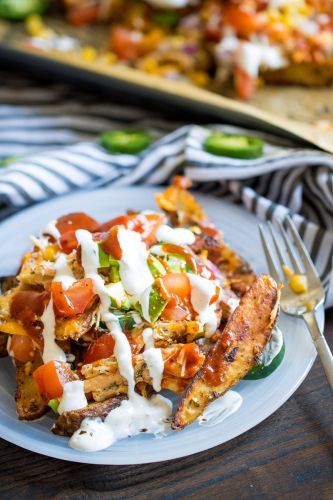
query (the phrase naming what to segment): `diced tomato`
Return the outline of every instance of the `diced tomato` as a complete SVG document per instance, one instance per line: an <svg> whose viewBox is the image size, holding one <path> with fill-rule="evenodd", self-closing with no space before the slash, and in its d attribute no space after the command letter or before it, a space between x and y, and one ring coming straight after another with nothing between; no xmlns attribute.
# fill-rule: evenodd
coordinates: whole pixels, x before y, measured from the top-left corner
<svg viewBox="0 0 333 500"><path fill-rule="evenodd" d="M40 292L29 290L23 290L14 293L10 306L10 311L11 317L20 320L24 323L29 323L35 321L41 317L43 313L45 306L48 302L50 296L48 292Z"/></svg>
<svg viewBox="0 0 333 500"><path fill-rule="evenodd" d="M110 255L114 258L118 260L120 260L122 256L122 250L118 239L118 235L119 227L121 226L113 226L108 232L101 242L101 246L104 251L105 252Z"/></svg>
<svg viewBox="0 0 333 500"><path fill-rule="evenodd" d="M63 290L62 284L54 280L51 285L51 291L54 304L54 308L58 317L71 317L83 313L91 302L95 295L92 279L88 278L84 278L76 282L66 290Z"/></svg>
<svg viewBox="0 0 333 500"><path fill-rule="evenodd" d="M99 225L97 221L83 212L77 212L75 213L71 213L61 217L57 219L56 227L62 235L63 234L70 230L85 229L89 231L93 232L97 229Z"/></svg>
<svg viewBox="0 0 333 500"><path fill-rule="evenodd" d="M33 377L37 384L39 392L44 400L48 401L52 399L61 397L63 393L63 387L67 382L75 380L76 376L67 363L58 361L50 361L36 369L33 373Z"/></svg>
<svg viewBox="0 0 333 500"><path fill-rule="evenodd" d="M82 26L93 23L97 20L98 16L98 3L89 3L85 5L79 5L71 7L67 15L67 18L70 23L76 26Z"/></svg>
<svg viewBox="0 0 333 500"><path fill-rule="evenodd" d="M162 214L156 213L150 214L139 214L125 215L119 216L101 225L98 229L100 231L107 231L111 228L117 225L121 225L127 228L127 229L135 231L141 234L144 241L149 244L153 244L156 240L155 239L155 235L157 230L160 225L164 223L166 217Z"/></svg>
<svg viewBox="0 0 333 500"><path fill-rule="evenodd" d="M249 100L253 95L256 89L257 83L257 79L251 76L247 73L240 67L235 67L234 78L235 88L239 97L244 100Z"/></svg>
<svg viewBox="0 0 333 500"><path fill-rule="evenodd" d="M164 299L168 300L168 304L163 311L161 317L162 320L171 321L179 321L192 318L194 314L191 302L191 289L190 282L187 275L184 273L169 273L158 279L157 284Z"/></svg>
<svg viewBox="0 0 333 500"><path fill-rule="evenodd" d="M9 351L12 356L17 360L25 363L33 359L34 355L35 348L31 339L29 336L13 335L10 340L10 346Z"/></svg>
<svg viewBox="0 0 333 500"><path fill-rule="evenodd" d="M187 304L183 303L179 304L176 300L170 300L164 309L160 317L161 321L178 321L191 320L193 317L193 312L191 307L189 303Z"/></svg>
<svg viewBox="0 0 333 500"><path fill-rule="evenodd" d="M78 246L77 240L75 235L75 231L79 229L84 229L92 232L96 231L99 225L97 221L83 212L76 212L78 213L73 213L60 217L57 221L56 226L59 231L61 235L60 240L60 245L63 251L68 254Z"/></svg>
<svg viewBox="0 0 333 500"><path fill-rule="evenodd" d="M135 61L139 57L140 53L140 47L139 49L141 38L139 33L134 33L130 30L120 26L116 26L111 28L110 40L111 48L120 60Z"/></svg>
<svg viewBox="0 0 333 500"><path fill-rule="evenodd" d="M165 299L167 300L171 297L175 296L181 299L190 299L191 292L191 288L190 283L188 276L184 273L169 273L158 279L158 284L160 287L161 292Z"/></svg>
<svg viewBox="0 0 333 500"><path fill-rule="evenodd" d="M105 333L99 337L96 341L92 342L89 346L84 357L84 362L85 364L93 362L102 359L110 358L113 354L115 342L111 334Z"/></svg>
<svg viewBox="0 0 333 500"><path fill-rule="evenodd" d="M74 250L78 249L78 242L75 234L75 230L71 230L73 231L68 231L62 235L60 237L59 242L61 249L64 253L69 254Z"/></svg>
<svg viewBox="0 0 333 500"><path fill-rule="evenodd" d="M178 377L187 379L193 377L197 372L202 365L204 361L205 357L200 351L198 345L194 343L187 344L175 347L173 351L164 362L164 375L170 375L174 377Z"/></svg>
<svg viewBox="0 0 333 500"><path fill-rule="evenodd" d="M263 29L267 21L266 13L251 11L253 10L247 10L243 8L232 3L228 2L229 3L223 3L222 6L223 23L228 26L232 26L235 30L237 34L241 36L246 37Z"/></svg>

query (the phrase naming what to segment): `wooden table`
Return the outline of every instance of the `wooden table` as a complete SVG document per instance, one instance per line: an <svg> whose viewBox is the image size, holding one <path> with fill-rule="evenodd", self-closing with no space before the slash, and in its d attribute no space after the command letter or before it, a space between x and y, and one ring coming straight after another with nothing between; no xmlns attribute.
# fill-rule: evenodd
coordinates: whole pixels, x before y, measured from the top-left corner
<svg viewBox="0 0 333 500"><path fill-rule="evenodd" d="M284 406L261 424L230 442L207 451L183 459L139 466L99 466L71 463L49 458L29 452L1 440L0 467L0 499L42 499L46 498L69 499L127 499L131 498L168 500L180 498L203 499L270 499L275 498L320 500L333 498L333 398L318 359L306 380ZM333 349L333 309L327 313L326 328L327 339Z"/></svg>

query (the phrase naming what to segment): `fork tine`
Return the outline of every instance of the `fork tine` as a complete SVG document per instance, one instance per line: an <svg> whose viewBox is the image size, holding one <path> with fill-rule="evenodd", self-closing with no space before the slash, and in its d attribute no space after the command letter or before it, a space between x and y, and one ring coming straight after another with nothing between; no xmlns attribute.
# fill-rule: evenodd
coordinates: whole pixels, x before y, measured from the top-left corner
<svg viewBox="0 0 333 500"><path fill-rule="evenodd" d="M288 253L294 272L299 273L303 273L303 269L301 268L297 259L295 256L295 249L294 249L288 234L287 233L281 221L278 221L278 225Z"/></svg>
<svg viewBox="0 0 333 500"><path fill-rule="evenodd" d="M268 227L271 237L273 241L274 245L281 267L286 264L285 260L283 257L283 252L282 252L280 244L276 237L275 232L273 226L271 222L268 222Z"/></svg>
<svg viewBox="0 0 333 500"><path fill-rule="evenodd" d="M279 274L278 269L274 261L272 256L273 254L269 244L262 224L260 224L259 227L259 231L263 249L269 270L270 273L273 277L277 283L281 281Z"/></svg>
<svg viewBox="0 0 333 500"><path fill-rule="evenodd" d="M313 275L319 279L319 275L305 246L298 232L294 223L288 214L286 218L286 224L292 235L294 243L297 249L304 265L306 272Z"/></svg>

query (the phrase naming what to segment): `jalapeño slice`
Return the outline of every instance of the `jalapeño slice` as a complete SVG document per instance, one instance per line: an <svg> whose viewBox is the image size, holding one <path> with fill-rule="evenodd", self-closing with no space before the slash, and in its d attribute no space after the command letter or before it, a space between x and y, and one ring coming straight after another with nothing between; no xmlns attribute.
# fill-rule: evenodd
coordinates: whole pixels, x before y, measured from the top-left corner
<svg viewBox="0 0 333 500"><path fill-rule="evenodd" d="M19 21L23 20L30 15L35 14L43 14L48 6L48 0L0 0L0 17L10 20L15 21Z"/></svg>
<svg viewBox="0 0 333 500"><path fill-rule="evenodd" d="M241 159L256 159L263 155L263 141L257 137L226 134L222 132L218 131L207 137L204 143L204 149L211 154Z"/></svg>
<svg viewBox="0 0 333 500"><path fill-rule="evenodd" d="M145 149L151 144L152 140L150 134L140 130L113 130L105 132L101 135L101 142L102 146L106 148L109 152L113 153L128 154L135 154L139 153Z"/></svg>

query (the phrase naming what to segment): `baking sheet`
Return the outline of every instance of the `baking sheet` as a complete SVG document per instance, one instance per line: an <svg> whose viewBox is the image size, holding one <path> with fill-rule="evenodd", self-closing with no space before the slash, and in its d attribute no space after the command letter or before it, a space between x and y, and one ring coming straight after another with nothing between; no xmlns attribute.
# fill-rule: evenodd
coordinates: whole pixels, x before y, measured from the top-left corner
<svg viewBox="0 0 333 500"><path fill-rule="evenodd" d="M186 82L166 80L120 64L108 64L102 57L90 62L83 60L78 51L69 52L49 51L29 47L27 43L28 37L22 24L0 22L0 59L14 61L18 64L27 65L37 68L50 69L60 77L66 73L83 78L92 83L101 83L141 94L152 98L182 104L191 109L205 112L209 121L209 116L219 117L225 121L232 120L233 123L260 128L283 135L300 139L329 152L333 153L333 88L308 88L296 86L274 86L268 85L258 90L252 101L245 103L233 98L217 94L194 86ZM60 19L46 19L46 24L61 35L67 35L79 40L81 45L89 44L100 48L105 43L107 26L92 26L84 28L74 28Z"/></svg>

